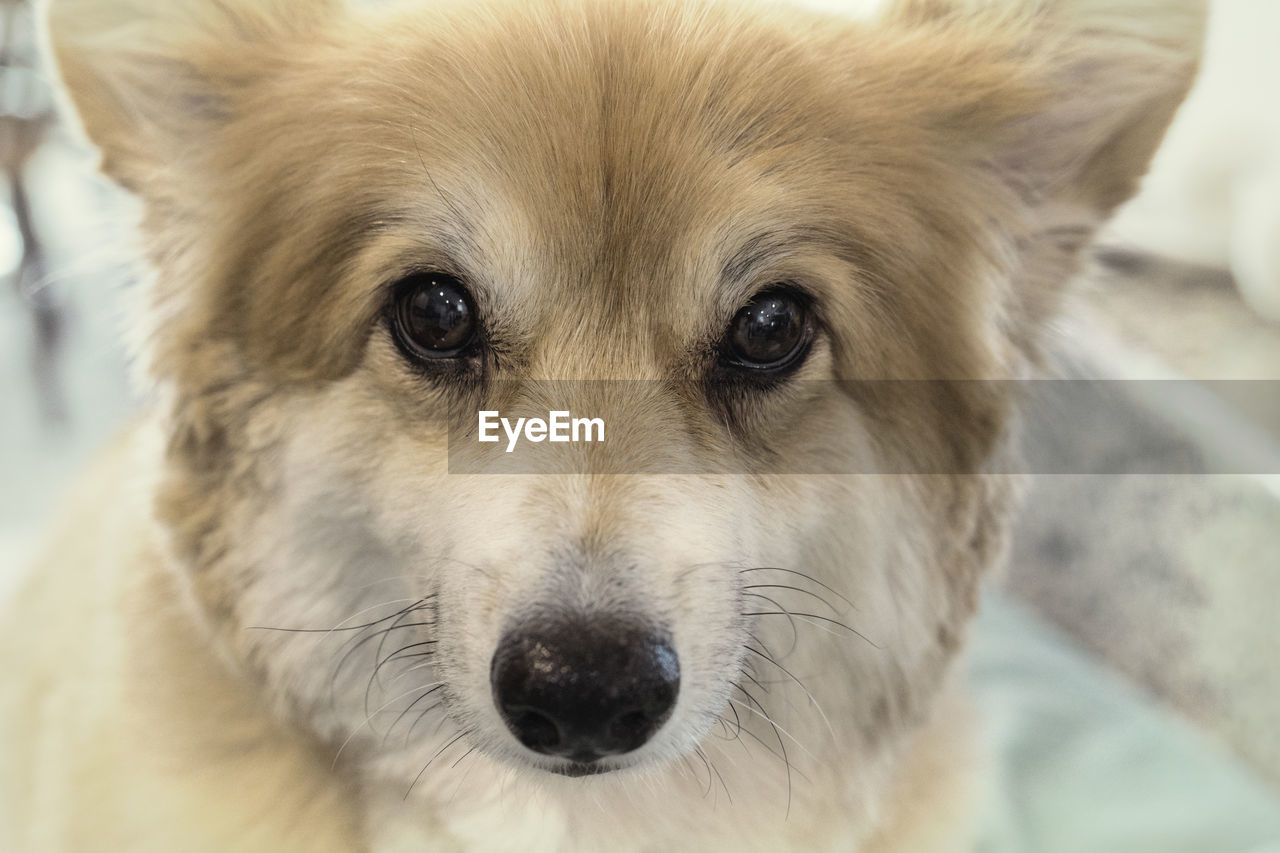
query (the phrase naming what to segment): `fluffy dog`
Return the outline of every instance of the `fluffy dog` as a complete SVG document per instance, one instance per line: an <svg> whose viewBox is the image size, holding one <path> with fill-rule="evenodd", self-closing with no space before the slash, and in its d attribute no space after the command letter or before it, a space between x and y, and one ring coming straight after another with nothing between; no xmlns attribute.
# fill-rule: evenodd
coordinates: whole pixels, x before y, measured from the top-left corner
<svg viewBox="0 0 1280 853"><path fill-rule="evenodd" d="M323 0L52 0L48 31L69 97L109 176L140 199L150 272L138 332L155 402L75 494L46 556L3 623L3 795L13 851L831 850L964 850L975 767L967 716L948 679L984 571L999 559L1012 500L1007 461L1014 415L1006 384L966 381L1030 376L1039 337L1094 230L1133 190L1194 74L1203 12L1194 0L904 0L866 20L712 0L493 0L348 8ZM545 449L525 470L483 474L468 415L548 403L605 421L605 443Z"/></svg>

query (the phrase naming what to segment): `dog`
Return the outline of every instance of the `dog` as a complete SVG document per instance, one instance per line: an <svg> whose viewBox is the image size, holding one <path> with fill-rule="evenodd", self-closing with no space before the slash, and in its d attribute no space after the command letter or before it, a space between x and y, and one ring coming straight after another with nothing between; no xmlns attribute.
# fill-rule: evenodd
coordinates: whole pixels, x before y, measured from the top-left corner
<svg viewBox="0 0 1280 853"><path fill-rule="evenodd" d="M1195 73L1204 11L1194 0L899 0L861 17L720 0L500 0L344 6L334 0L50 0L47 39L72 110L110 177L139 200L148 272L134 329L151 404L72 493L44 555L3 620L3 789L10 851L933 851L970 849L981 760L954 667L984 574L1000 561L1016 495L1014 385L1037 371L1046 328L1095 231L1137 184ZM600 427L592 445L538 440L577 418ZM504 418L523 443L477 441Z"/></svg>

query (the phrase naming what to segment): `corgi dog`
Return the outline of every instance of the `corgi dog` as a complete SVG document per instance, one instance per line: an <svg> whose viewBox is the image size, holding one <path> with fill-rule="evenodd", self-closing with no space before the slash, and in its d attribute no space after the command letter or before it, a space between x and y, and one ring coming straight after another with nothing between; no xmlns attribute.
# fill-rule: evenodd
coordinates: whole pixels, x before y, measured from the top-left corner
<svg viewBox="0 0 1280 853"><path fill-rule="evenodd" d="M73 112L110 178L138 199L146 268L135 330L150 403L71 495L40 560L0 623L0 799L6 851L781 851L969 850L981 762L954 666L985 572L1000 560L1014 500L1015 398L1005 381L1034 375L1042 335L1094 232L1133 191L1195 74L1204 12L1196 0L898 0L860 16L731 0L490 0L361 4L324 0L48 0L47 41Z"/></svg>

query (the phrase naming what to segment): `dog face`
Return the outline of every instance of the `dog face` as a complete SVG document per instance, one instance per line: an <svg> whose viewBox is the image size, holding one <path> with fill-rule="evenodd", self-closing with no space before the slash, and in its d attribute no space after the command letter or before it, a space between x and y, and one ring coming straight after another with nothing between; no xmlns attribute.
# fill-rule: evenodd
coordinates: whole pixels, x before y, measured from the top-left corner
<svg viewBox="0 0 1280 853"><path fill-rule="evenodd" d="M142 199L152 268L146 358L165 400L168 447L156 508L193 599L217 643L279 712L405 788L454 791L463 756L545 784L617 784L701 759L753 763L753 786L779 791L800 783L855 799L930 705L975 604L977 578L999 554L1010 483L979 472L1006 453L1011 404L997 385L951 381L1021 377L1035 361L1034 341L1094 226L1131 191L1191 77L1199 14L1195 3L1027 3L903 2L870 22L700 2L565 0L349 10L318 2L178 3L146 12L121 0L54 2L51 41L87 133L103 150L105 170ZM580 452L541 454L527 472L495 474L452 469L472 452L454 414L542 409L601 417L610 440L589 453L611 473L584 471Z"/></svg>

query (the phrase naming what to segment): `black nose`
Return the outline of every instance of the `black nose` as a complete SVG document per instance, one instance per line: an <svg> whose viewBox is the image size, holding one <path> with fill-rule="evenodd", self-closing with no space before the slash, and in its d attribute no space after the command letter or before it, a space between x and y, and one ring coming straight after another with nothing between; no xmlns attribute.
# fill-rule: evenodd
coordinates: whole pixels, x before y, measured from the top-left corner
<svg viewBox="0 0 1280 853"><path fill-rule="evenodd" d="M650 630L612 621L585 619L525 627L510 631L501 639L491 665L491 683L495 702L510 730L525 746L537 752L584 762L635 750L649 740L671 714L679 688L679 663L667 632Z"/></svg>

